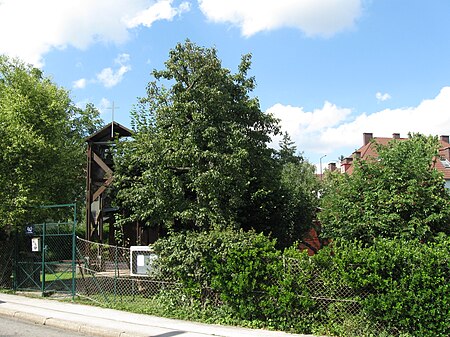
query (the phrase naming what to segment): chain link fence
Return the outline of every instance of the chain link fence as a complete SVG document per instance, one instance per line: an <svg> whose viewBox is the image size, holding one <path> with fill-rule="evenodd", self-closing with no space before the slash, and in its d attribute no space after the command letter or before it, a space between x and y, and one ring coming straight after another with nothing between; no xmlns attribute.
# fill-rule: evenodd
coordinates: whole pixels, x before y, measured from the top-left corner
<svg viewBox="0 0 450 337"><path fill-rule="evenodd" d="M0 230L0 288L11 289L15 291L40 291L42 296L48 296L60 292L63 296L71 295L73 299L75 292L75 244L76 204L56 204L36 207L33 209L41 211L46 222L19 225L9 228Z"/></svg>
<svg viewBox="0 0 450 337"><path fill-rule="evenodd" d="M48 223L28 225L10 234L0 242L0 287L22 291L40 291L43 296L57 293L74 295L75 284L74 280L75 272L74 257L74 242L73 222Z"/></svg>
<svg viewBox="0 0 450 337"><path fill-rule="evenodd" d="M76 287L78 296L97 302L103 305L113 305L119 303L141 303L165 291L176 291L180 286L169 273L165 273L164 277L158 276L151 276L146 272L140 275L132 273L132 269L136 269L136 266L130 266L130 248L125 248L91 242L77 237L76 253L77 259L77 270ZM142 258L142 264L137 256L133 261L146 266L149 260Z"/></svg>
<svg viewBox="0 0 450 337"><path fill-rule="evenodd" d="M14 250L15 240L11 239L6 240L0 240L0 288L9 289L13 289L13 279L14 257Z"/></svg>
<svg viewBox="0 0 450 337"><path fill-rule="evenodd" d="M306 297L311 303L310 309L312 312L313 325L321 335L340 336L353 336L357 337L368 336L399 336L397 332L389 329L379 322L375 322L365 313L363 302L371 296L376 296L376 291L369 289L362 290L357 291L348 286L345 281L336 277L337 274L333 273L332 266L323 266L315 265L312 269L305 269L304 265L301 261L290 258L284 258L286 264L291 275L302 275L302 279L306 280L306 287L307 291L297 295L300 297Z"/></svg>
<svg viewBox="0 0 450 337"><path fill-rule="evenodd" d="M154 298L162 299L183 305L192 300L186 297L186 292L170 271L152 273L151 263L145 276L135 276L133 271L137 266L129 263L132 252L129 248L124 248L91 242L77 237L77 267L76 290L78 296L105 306L127 308L144 308L152 305ZM301 279L308 282L301 287L308 289L297 295L299 301L307 299L310 305L305 319L313 320L312 325L321 327L319 331L323 334L334 335L326 326L340 326L342 330L347 330L347 336L368 336L377 331L386 331L382 325L368 322L360 302L372 293L368 291L357 293L337 280L329 278L329 269L316 268L312 271L303 269L304 265L294 258L284 258L285 272L291 275L302 275ZM199 297L205 310L212 307L216 309L223 304L219 295L211 289L202 289ZM283 280L278 275L274 280ZM386 335L396 336L395 332ZM137 258L132 258L136 265ZM144 260L147 265L150 260ZM285 286L279 283L279 287ZM286 311L286 315L292 314Z"/></svg>
<svg viewBox="0 0 450 337"><path fill-rule="evenodd" d="M151 265L143 276L136 276L137 264L148 263L152 261L147 259L140 261L136 257L131 259L136 265L130 264L131 249L91 242L76 237L75 280L76 295L83 299L108 307L128 309L147 308L153 304L155 299L172 302L172 306L183 305L193 299L187 297L182 285L169 270L152 274ZM357 293L345 285L345 283L330 277L330 270L325 267L321 268L316 265L313 270L306 270L303 263L295 259L283 257L286 275L298 275L305 283L302 288L307 290L298 294L297 301L308 300L310 304L305 319L313 320L312 325L320 327L316 330L325 335L336 335L336 325L339 331L346 331L341 335L350 336L395 336L399 334L394 331L389 331L383 326L366 318L362 301L375 293L368 290ZM47 243L53 247L48 253L48 273L57 275L45 283L46 289L63 290L70 288L71 279L63 276L71 273L70 239L63 235L64 229L53 226L48 233L53 235L47 237ZM8 240L0 244L0 287L13 290L14 252L14 240ZM200 296L205 311L212 307L216 309L223 305L219 295L211 289L202 289ZM275 282L284 278L276 276L268 282ZM52 241L63 244L55 246ZM286 311L286 315L293 314ZM279 287L286 286L280 283ZM151 256L151 251L146 256Z"/></svg>
<svg viewBox="0 0 450 337"><path fill-rule="evenodd" d="M171 308L187 307L195 301L189 296L184 287L169 270L153 273L151 266L151 250L139 261L138 257L131 258L132 249L91 242L76 237L74 269L76 295L80 298L108 307L129 310L140 308L140 312L155 313L149 309L158 301ZM286 317L296 315L310 321L308 326L315 326L313 332L320 335L339 336L399 336L397 332L369 319L364 310L363 302L371 296L376 296L375 292L368 289L357 292L346 285L343 281L330 276L330 266L315 266L309 269L305 267L304 262L294 258L282 257L286 275L274 275L273 279L268 281L281 288L287 285L279 280L295 275L302 283L294 301L305 301L309 303L305 313L293 312L285 312ZM70 273L70 241L54 235L52 239L66 244L52 249L49 267L56 275L53 280L47 280L46 288L65 290L69 285L70 279L63 276ZM13 279L15 264L14 244L13 239L0 243L0 287L14 290ZM220 310L223 305L220 294L206 287L198 297L204 310ZM136 276L138 264L147 266L144 276ZM57 236L56 227L50 232ZM256 298L261 294L253 294ZM274 296L274 302L279 300ZM130 257L134 264L130 264Z"/></svg>

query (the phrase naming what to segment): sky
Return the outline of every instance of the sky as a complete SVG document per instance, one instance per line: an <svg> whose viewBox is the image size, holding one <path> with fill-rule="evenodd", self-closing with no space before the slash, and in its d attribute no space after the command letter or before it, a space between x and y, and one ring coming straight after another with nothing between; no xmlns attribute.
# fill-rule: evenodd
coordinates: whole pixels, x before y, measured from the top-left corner
<svg viewBox="0 0 450 337"><path fill-rule="evenodd" d="M223 66L236 73L242 54L252 53L251 76L256 77L257 87L252 94L259 98L261 110L279 118L282 130L286 131L304 157L314 164L336 162L341 155L348 156L362 145L364 131L376 136L389 138L394 132L406 137L410 131L432 135L450 135L450 1L446 0L139 0L84 0L72 1L50 0L0 0L0 54L16 57L39 68L58 85L69 90L71 99L82 107L91 102L100 110L105 121L111 122L114 102L114 120L128 127L131 122L130 112L140 97L145 96L147 82L152 81L151 70L162 69L170 51L178 43L189 39L202 47L216 47Z"/></svg>

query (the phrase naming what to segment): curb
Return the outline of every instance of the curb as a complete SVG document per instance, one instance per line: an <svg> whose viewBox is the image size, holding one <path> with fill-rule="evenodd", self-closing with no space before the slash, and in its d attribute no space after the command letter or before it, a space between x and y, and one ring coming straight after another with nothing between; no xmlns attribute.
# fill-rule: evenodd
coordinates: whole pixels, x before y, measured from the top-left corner
<svg viewBox="0 0 450 337"><path fill-rule="evenodd" d="M14 317L16 313L16 311L12 311L12 310L5 309L0 306L0 315L5 316L7 316L9 318L14 318Z"/></svg>
<svg viewBox="0 0 450 337"><path fill-rule="evenodd" d="M51 304L48 300L41 303L36 300L17 300L9 295L0 296L0 316L14 320L28 321L34 324L44 325L91 336L108 337L148 337L152 334L158 336L173 336L184 333L188 336L235 336L259 337L264 336L291 337L289 333L278 331L252 329L229 326L215 325L143 315L132 314L124 316L124 312L109 309L79 306L78 308ZM292 337L318 337L317 335L293 334ZM95 318L99 318L98 322Z"/></svg>
<svg viewBox="0 0 450 337"><path fill-rule="evenodd" d="M10 318L26 321L35 324L57 328L70 331L82 333L93 336L106 337L144 337L144 335L138 334L131 334L123 331L115 330L111 330L93 326L90 326L71 321L49 317L47 317L35 314L24 312L6 309L0 307L0 315Z"/></svg>

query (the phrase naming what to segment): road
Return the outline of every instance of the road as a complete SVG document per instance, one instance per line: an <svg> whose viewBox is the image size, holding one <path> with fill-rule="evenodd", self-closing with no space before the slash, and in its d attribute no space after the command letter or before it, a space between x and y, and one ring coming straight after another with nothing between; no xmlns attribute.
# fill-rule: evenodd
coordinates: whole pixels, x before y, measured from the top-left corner
<svg viewBox="0 0 450 337"><path fill-rule="evenodd" d="M0 337L62 337L60 336L68 337L74 337L89 336L84 334L72 332L43 325L30 323L13 319L7 318L0 316Z"/></svg>

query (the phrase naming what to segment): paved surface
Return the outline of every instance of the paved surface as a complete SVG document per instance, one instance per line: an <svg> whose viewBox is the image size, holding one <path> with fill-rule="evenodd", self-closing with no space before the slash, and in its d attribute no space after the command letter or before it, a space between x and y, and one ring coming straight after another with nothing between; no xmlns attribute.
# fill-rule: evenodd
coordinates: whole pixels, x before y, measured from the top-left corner
<svg viewBox="0 0 450 337"><path fill-rule="evenodd" d="M280 332L240 328L227 326L211 325L157 317L148 315L135 314L121 311L58 301L5 294L0 294L0 315L35 323L83 333L88 336L127 337L200 337L214 336L221 337L307 337L307 335L291 334Z"/></svg>
<svg viewBox="0 0 450 337"><path fill-rule="evenodd" d="M77 332L60 329L52 327L46 325L34 324L30 322L23 320L19 320L12 318L10 318L0 315L0 337L62 337L60 336L69 337L89 337L88 335Z"/></svg>

